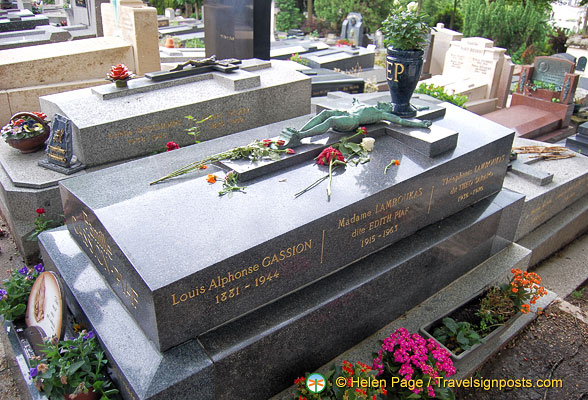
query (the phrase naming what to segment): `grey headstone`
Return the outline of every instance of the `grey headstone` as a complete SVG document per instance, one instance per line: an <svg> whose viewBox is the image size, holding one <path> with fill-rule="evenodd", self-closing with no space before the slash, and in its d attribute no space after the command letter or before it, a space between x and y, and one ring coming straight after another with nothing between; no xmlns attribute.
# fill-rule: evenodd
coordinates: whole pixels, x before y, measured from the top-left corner
<svg viewBox="0 0 588 400"><path fill-rule="evenodd" d="M354 49L335 48L302 54L301 57L308 62L308 66L312 68L322 68L333 69L337 68L343 71L347 71L373 68L375 56L375 52L362 47Z"/></svg>
<svg viewBox="0 0 588 400"><path fill-rule="evenodd" d="M363 41L364 33L363 19L361 13L351 12L347 16L342 25L341 35L340 35L342 39L346 39L356 46L362 46L364 45Z"/></svg>
<svg viewBox="0 0 588 400"><path fill-rule="evenodd" d="M43 112L50 116L56 113L64 115L73 121L74 152L80 161L88 167L128 159L162 150L170 140L182 146L193 144L195 139L186 133L191 124L185 117L191 114L197 121L212 116L200 125L200 142L285 119L307 114L310 110L311 83L309 78L295 70L293 63L281 61L244 60L240 68L231 73L213 72L159 82L154 82L146 78L130 79L127 88L118 88L111 84L41 97L40 101Z"/></svg>
<svg viewBox="0 0 588 400"><path fill-rule="evenodd" d="M575 63L564 59L548 56L539 56L541 57L536 57L533 71L532 80L536 80L553 84L560 90L562 89L564 82L565 74L570 73L574 71Z"/></svg>

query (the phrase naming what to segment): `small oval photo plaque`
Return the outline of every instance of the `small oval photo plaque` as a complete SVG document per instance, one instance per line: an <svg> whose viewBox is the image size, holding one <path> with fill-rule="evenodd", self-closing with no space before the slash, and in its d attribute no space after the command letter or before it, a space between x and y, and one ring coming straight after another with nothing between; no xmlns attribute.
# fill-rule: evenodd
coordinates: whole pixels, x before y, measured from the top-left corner
<svg viewBox="0 0 588 400"><path fill-rule="evenodd" d="M58 278L53 272L45 271L38 276L32 288L28 301L26 316L26 324L30 327L38 327L42 329L46 337L55 337L62 339L64 309L63 292Z"/></svg>

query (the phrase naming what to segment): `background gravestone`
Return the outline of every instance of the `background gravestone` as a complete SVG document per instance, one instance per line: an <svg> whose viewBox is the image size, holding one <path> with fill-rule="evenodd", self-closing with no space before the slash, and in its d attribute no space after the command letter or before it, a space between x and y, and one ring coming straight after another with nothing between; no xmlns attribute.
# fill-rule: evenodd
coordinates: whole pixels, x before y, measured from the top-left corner
<svg viewBox="0 0 588 400"><path fill-rule="evenodd" d="M218 59L231 58L245 59L254 58L265 60L270 60L270 20L271 0L207 0L204 5L206 57L216 55Z"/></svg>
<svg viewBox="0 0 588 400"><path fill-rule="evenodd" d="M364 30L361 14L352 12L348 14L342 25L341 38L349 40L353 44L357 46L362 46Z"/></svg>
<svg viewBox="0 0 588 400"><path fill-rule="evenodd" d="M576 71L583 71L586 69L587 59L586 57L582 56L580 58L579 56L576 66Z"/></svg>

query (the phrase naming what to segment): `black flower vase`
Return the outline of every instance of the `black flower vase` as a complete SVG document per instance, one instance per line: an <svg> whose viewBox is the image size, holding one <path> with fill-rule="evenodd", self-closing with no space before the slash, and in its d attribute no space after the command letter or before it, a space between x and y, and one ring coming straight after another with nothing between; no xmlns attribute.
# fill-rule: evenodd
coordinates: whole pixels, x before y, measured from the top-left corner
<svg viewBox="0 0 588 400"><path fill-rule="evenodd" d="M404 118L411 118L416 116L416 109L410 105L410 100L420 77L423 65L424 50L397 50L388 46L386 61L387 79L392 101L392 113Z"/></svg>

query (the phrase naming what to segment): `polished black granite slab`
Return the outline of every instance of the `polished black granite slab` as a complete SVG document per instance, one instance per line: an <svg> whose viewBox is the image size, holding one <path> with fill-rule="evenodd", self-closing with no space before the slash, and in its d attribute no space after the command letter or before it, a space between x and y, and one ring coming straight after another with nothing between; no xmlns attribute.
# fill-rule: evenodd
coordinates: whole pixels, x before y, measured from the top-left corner
<svg viewBox="0 0 588 400"><path fill-rule="evenodd" d="M514 135L512 131L466 111L450 106L445 116L433 125L460 132L455 148L430 158L387 134L378 137L370 162L335 174L331 199L327 199L325 184L297 198L293 195L327 173L326 169L307 161L249 180L245 192L219 198L220 184L211 185L206 180L206 173L225 174L212 167L202 174L187 175L162 184L148 186L150 182L190 162L257 138L275 137L286 124L301 124L300 118L244 132L164 154L135 161L62 182L61 191L67 224L71 234L92 260L150 339L162 350L175 346L291 293L392 244L497 192L501 188ZM384 174L385 166L394 158L401 163Z"/></svg>
<svg viewBox="0 0 588 400"><path fill-rule="evenodd" d="M266 60L270 60L270 11L271 0L207 0L204 5L204 14L206 57L216 55L219 59L232 58L244 59L255 58Z"/></svg>
<svg viewBox="0 0 588 400"><path fill-rule="evenodd" d="M41 234L40 245L46 269L58 271L65 283L68 306L77 317L88 321L96 332L114 368L114 376L124 398L168 400L185 399L265 399L291 385L295 378L315 369L384 326L493 255L512 243L524 201L524 196L507 190L495 194L390 246L273 303L260 308L247 315L164 352L159 352L120 299L113 292L100 271L101 267L91 261L65 227ZM170 328L177 326L178 320Z"/></svg>

